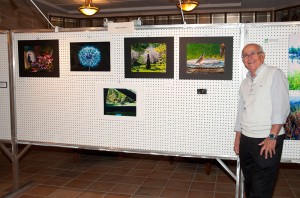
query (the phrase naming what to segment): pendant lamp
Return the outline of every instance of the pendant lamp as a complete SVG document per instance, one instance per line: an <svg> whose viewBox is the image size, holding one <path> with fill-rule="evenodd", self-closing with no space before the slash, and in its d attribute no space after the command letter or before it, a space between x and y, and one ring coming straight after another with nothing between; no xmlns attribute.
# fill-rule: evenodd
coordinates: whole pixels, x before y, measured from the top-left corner
<svg viewBox="0 0 300 198"><path fill-rule="evenodd" d="M95 14L99 11L99 8L96 7L91 5L92 1L93 0L85 0L85 4L82 6L78 8L78 11L85 15L90 16L94 15Z"/></svg>
<svg viewBox="0 0 300 198"><path fill-rule="evenodd" d="M186 12L194 10L198 5L198 2L194 1L186 0L181 0L181 2L178 2L177 5L178 8L183 10L184 11L188 11Z"/></svg>

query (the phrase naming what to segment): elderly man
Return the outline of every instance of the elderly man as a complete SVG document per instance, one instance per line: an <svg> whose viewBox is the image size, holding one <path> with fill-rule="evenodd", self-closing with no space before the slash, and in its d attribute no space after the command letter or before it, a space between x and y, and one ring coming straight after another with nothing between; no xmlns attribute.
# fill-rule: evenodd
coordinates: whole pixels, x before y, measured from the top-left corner
<svg viewBox="0 0 300 198"><path fill-rule="evenodd" d="M244 181L246 198L271 198L278 173L283 145L284 137L284 131L282 126L285 122L290 110L289 101L289 92L287 78L279 68L269 66L264 63L265 54L261 46L254 43L245 45L242 51L242 60L245 66L248 70L247 76L240 85L240 96L237 116L235 128L236 134L234 145L234 152L239 155L241 167L245 179Z"/></svg>

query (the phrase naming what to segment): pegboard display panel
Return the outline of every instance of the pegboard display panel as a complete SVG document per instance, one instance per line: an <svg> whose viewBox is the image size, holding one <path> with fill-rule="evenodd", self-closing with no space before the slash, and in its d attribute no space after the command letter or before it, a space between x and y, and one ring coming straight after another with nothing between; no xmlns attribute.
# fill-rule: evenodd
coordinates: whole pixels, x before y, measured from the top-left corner
<svg viewBox="0 0 300 198"><path fill-rule="evenodd" d="M15 69L17 124L17 136L19 141L29 141L75 145L138 150L161 152L180 153L214 156L226 156L235 157L232 147L235 133L233 131L238 100L238 92L240 81L239 57L240 51L240 26L212 26L185 28L159 28L137 29L133 34L110 34L106 31L42 33L14 33L13 38ZM233 80L179 80L179 59L180 55L179 42L179 37L211 37L220 36L233 37ZM174 79L125 78L124 69L124 38L131 37L174 37ZM98 117L97 106L100 101L97 91L97 83L120 83L133 84L143 88L143 97L144 115L142 120L113 120ZM18 49L17 44L19 40L46 40L49 39L59 39L60 78L29 78L19 77ZM71 75L70 70L70 50L69 39L74 40L98 40L109 39L111 44L112 75ZM207 89L207 94L201 95L197 94L198 88Z"/></svg>
<svg viewBox="0 0 300 198"><path fill-rule="evenodd" d="M269 65L275 66L280 68L287 76L288 72L288 56L289 38L291 34L298 33L300 32L300 23L294 23L290 24L286 23L271 23L269 24L256 24L250 25L252 24L247 25L246 30L246 43L257 43L261 44L266 54L265 62ZM282 157L284 159L300 160L300 141L292 140L286 140L284 143L284 147ZM300 91L290 91L290 96L300 96Z"/></svg>
<svg viewBox="0 0 300 198"><path fill-rule="evenodd" d="M10 102L9 83L9 72L8 51L8 41L7 34L5 33L0 33L0 86L0 136L0 140L11 140L11 135L10 114Z"/></svg>

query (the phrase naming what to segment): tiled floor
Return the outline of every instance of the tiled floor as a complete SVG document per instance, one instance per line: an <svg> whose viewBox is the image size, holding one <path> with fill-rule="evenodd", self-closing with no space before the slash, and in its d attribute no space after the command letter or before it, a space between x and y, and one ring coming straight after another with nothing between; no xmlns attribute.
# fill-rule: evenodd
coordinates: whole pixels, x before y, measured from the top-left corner
<svg viewBox="0 0 300 198"><path fill-rule="evenodd" d="M22 193L13 197L24 198L40 198L44 197L57 198L70 198L74 197L79 198L151 198L159 197L172 198L233 198L235 190L235 183L216 162L212 159L212 167L210 175L205 174L204 159L175 158L171 164L168 157L143 155L124 154L79 150L78 158L74 161L74 155L71 149L39 147L35 146L30 149L20 162L20 186L25 185ZM274 198L293 198L300 197L300 165L283 164L280 173L274 194ZM0 151L0 197L3 197L12 190L11 162ZM224 162L235 172L235 161Z"/></svg>

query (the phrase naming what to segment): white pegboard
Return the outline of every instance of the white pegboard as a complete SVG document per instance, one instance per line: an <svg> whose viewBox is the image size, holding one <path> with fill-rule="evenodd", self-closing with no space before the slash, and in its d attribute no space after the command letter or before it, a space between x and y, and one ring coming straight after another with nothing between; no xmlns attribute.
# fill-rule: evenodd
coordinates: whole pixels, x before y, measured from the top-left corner
<svg viewBox="0 0 300 198"><path fill-rule="evenodd" d="M246 28L247 36L247 43L259 43L263 48L266 54L265 62L269 65L275 66L280 68L285 74L287 77L288 71L288 56L289 38L291 34L298 33L300 32L300 23L296 22L289 23L280 23L258 24L252 24L254 25L249 24ZM290 140L285 140L283 152L282 157L283 159L287 159L300 160L300 141ZM290 96L300 96L300 91L290 91Z"/></svg>
<svg viewBox="0 0 300 198"><path fill-rule="evenodd" d="M10 114L10 103L9 82L9 72L8 51L8 37L7 33L4 32L0 32L0 81L1 85L0 92L0 140L11 140L11 133Z"/></svg>
<svg viewBox="0 0 300 198"><path fill-rule="evenodd" d="M228 142L233 142L234 135L233 130L237 105L237 97L239 85L239 55L240 31L239 26L230 26L221 27L213 26L187 28L158 28L138 29L135 33L123 35L112 35L105 31L84 32L34 33L14 33L13 38L15 65L15 71L17 122L17 136L19 141L28 141L99 147L191 154L218 156L235 156L232 149L232 145L227 146ZM215 80L179 80L179 37L210 37L219 35L233 37L233 81ZM125 78L124 71L124 37L174 37L174 79ZM98 99L96 91L98 82L109 83L132 83L143 88L144 92L144 117L142 121L128 120L112 120L100 118L96 110ZM18 52L17 46L18 40L36 40L59 39L60 78L29 78L19 77ZM69 39L76 40L98 40L109 39L113 48L111 55L113 74L109 75L72 75L69 70ZM209 92L205 95L197 95L197 88L205 88Z"/></svg>
<svg viewBox="0 0 300 198"><path fill-rule="evenodd" d="M13 43L15 66L16 103L17 133L18 141L30 141L44 143L75 145L86 147L112 148L123 150L132 150L163 153L180 153L205 156L236 157L232 149L235 134L233 130L235 121L238 99L238 92L242 73L244 69L240 59L241 49L241 43L244 37L240 24L233 25L210 25L188 26L183 28L161 27L138 28L133 34L110 34L106 31L87 31L47 33L14 33L13 38ZM233 37L233 62L232 80L179 80L179 37L218 37L220 36ZM174 37L174 79L125 78L124 69L124 40L128 37ZM102 83L132 83L143 88L144 120L113 120L100 118L96 108L99 101L97 94L97 84ZM59 39L60 78L19 78L18 52L17 45L18 40ZM113 48L111 55L113 73L109 75L72 75L69 70L69 39L76 40L88 39L98 40L109 39ZM246 31L247 42L257 42L262 44L267 54L268 50L278 50L279 58L267 56L266 62L278 66L286 73L288 64L282 60L287 38L281 34L276 34L276 28L282 29L287 36L293 30L286 30L287 26L252 26L247 24ZM271 43L264 43L266 38L262 38L262 35L273 37L279 36L284 42L273 47ZM295 155L285 150L283 155L289 159L299 159L299 154ZM287 144L287 148L299 148L299 141ZM196 94L199 88L207 89L207 94L203 95ZM294 27L296 32L298 27Z"/></svg>

